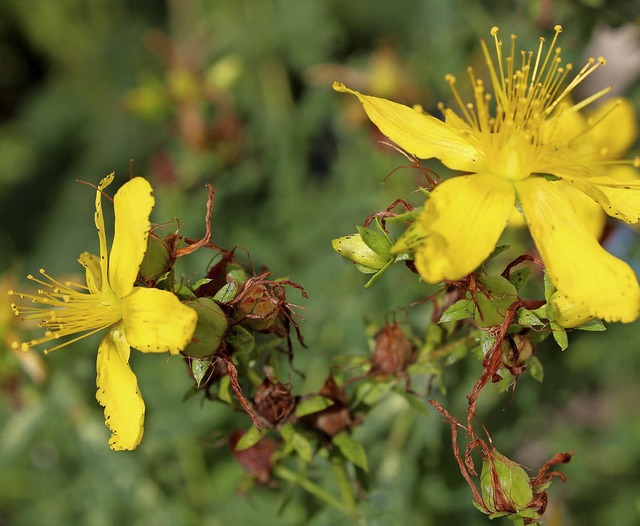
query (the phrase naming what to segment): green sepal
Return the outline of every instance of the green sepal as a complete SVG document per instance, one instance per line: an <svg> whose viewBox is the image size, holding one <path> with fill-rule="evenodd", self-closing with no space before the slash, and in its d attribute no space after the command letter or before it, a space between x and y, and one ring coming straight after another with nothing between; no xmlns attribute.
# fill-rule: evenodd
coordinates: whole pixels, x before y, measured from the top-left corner
<svg viewBox="0 0 640 526"><path fill-rule="evenodd" d="M495 491L491 465L492 463L496 472L501 491L510 502L514 509L519 513L526 509L533 499L533 491L531 485L531 481L525 470L518 464L499 453L497 450L493 449L489 454L493 457L492 462L484 458L480 479L481 493L483 502L490 512L494 513L497 512L495 502Z"/></svg>
<svg viewBox="0 0 640 526"><path fill-rule="evenodd" d="M358 271L364 274L373 274L378 273L379 269L369 267L362 265L358 263L354 263Z"/></svg>
<svg viewBox="0 0 640 526"><path fill-rule="evenodd" d="M231 347L234 355L248 354L252 352L255 346L255 338L251 332L239 325L234 325L228 332L225 338L226 343Z"/></svg>
<svg viewBox="0 0 640 526"><path fill-rule="evenodd" d="M150 233L148 240L147 249L140 265L138 273L143 282L153 281L157 281L162 275L171 270L172 264L172 256L171 251L164 239Z"/></svg>
<svg viewBox="0 0 640 526"><path fill-rule="evenodd" d="M187 356L200 358L214 354L219 347L229 327L229 321L226 315L219 305L213 300L209 298L200 298L193 300L185 301L184 304L194 309L198 315L198 319L195 331L192 340L185 348L182 352Z"/></svg>
<svg viewBox="0 0 640 526"><path fill-rule="evenodd" d="M422 242L427 236L427 234L419 218L417 220L410 224L408 227L396 241L392 246L390 250L392 255L398 255L406 253L412 253Z"/></svg>
<svg viewBox="0 0 640 526"><path fill-rule="evenodd" d="M388 236L383 233L359 226L356 226L357 229L363 242L374 252L386 260L395 258L391 254L390 250L392 243Z"/></svg>

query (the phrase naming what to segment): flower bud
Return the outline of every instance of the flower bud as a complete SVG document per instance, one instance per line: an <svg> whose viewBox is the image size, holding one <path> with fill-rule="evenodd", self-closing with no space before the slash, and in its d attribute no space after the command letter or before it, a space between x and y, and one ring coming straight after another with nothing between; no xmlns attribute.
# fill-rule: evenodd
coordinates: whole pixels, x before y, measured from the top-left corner
<svg viewBox="0 0 640 526"><path fill-rule="evenodd" d="M549 306L551 310L550 314L554 317L554 321L564 328L572 328L580 326L594 318L584 306L575 304L566 296L560 292L554 292L549 301Z"/></svg>
<svg viewBox="0 0 640 526"><path fill-rule="evenodd" d="M240 430L231 435L229 439L229 446L233 456L250 476L260 484L266 484L270 480L274 462L275 461L274 454L279 448L279 444L268 437L264 437L255 444L247 449L241 450L236 449L238 442L244 433Z"/></svg>
<svg viewBox="0 0 640 526"><path fill-rule="evenodd" d="M243 325L247 328L257 331L267 331L272 328L277 321L280 313L278 299L267 285L258 282L245 289L243 296L237 305L237 309L233 316L235 320L241 320Z"/></svg>
<svg viewBox="0 0 640 526"><path fill-rule="evenodd" d="M392 325L387 325L377 332L375 336L375 345L372 353L370 374L374 376L380 376L395 375L403 373L410 364L415 360L416 350L410 340L402 331L396 322Z"/></svg>
<svg viewBox="0 0 640 526"><path fill-rule="evenodd" d="M533 499L533 492L530 478L521 466L493 449L483 461L483 466L480 479L481 490L483 503L491 513L498 513L502 512L517 513L527 508Z"/></svg>
<svg viewBox="0 0 640 526"><path fill-rule="evenodd" d="M370 272L375 272L381 269L388 263L389 259L371 249L363 240L360 234L356 233L332 240L332 246L334 250L347 259L361 267L361 271L366 272L368 268Z"/></svg>
<svg viewBox="0 0 640 526"><path fill-rule="evenodd" d="M154 282L171 269L172 259L171 251L164 239L151 233L149 236L147 249L139 269L139 278L146 283Z"/></svg>
<svg viewBox="0 0 640 526"><path fill-rule="evenodd" d="M262 384L258 386L253 401L254 408L260 419L270 427L276 427L287 420L293 411L296 403L295 399L291 393L291 386L284 384L265 378Z"/></svg>
<svg viewBox="0 0 640 526"><path fill-rule="evenodd" d="M194 309L198 315L198 321L192 340L182 352L187 356L199 358L212 355L217 351L229 327L229 322L227 317L223 310L216 302L209 298L197 298L199 299L183 302L188 306Z"/></svg>

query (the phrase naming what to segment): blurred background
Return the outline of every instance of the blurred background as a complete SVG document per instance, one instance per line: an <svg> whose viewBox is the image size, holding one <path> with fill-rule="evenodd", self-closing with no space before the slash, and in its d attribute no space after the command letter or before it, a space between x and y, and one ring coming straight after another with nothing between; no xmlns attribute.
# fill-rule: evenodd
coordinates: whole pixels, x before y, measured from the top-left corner
<svg viewBox="0 0 640 526"><path fill-rule="evenodd" d="M556 22L565 26L561 42L566 60L580 63L590 54L605 54L609 64L599 79L640 105L640 4L626 0L397 0L390 2L319 0L181 0L150 2L123 0L3 0L0 11L0 289L28 286L24 277L44 266L53 277L78 273L77 257L83 250L98 251L93 218L94 191L76 180L95 184L113 170L120 186L132 172L149 178L156 191L155 223L179 218L183 233L193 238L203 235L207 182L216 186L212 241L223 247L246 246L254 263L304 285L309 301L292 292L288 300L304 306L302 329L309 349L296 348L296 365L312 374L295 386L297 394L319 389L333 355L368 353L366 323L384 324L385 314L428 295L409 272L394 268L369 290L362 287L367 279L332 251L330 239L355 231L355 225L400 197L418 204L415 172L402 169L383 183L384 176L407 161L397 152L383 145L354 98L332 92L334 79L365 92L435 111L438 100L450 101L444 75L449 72L462 76L468 63L482 67L478 41L495 25L518 35L520 45L533 49L540 34L550 35ZM191 383L181 359L161 360L134 352L131 360L147 404L146 435L137 452L115 453L107 448L108 431L94 396L96 340L84 341L43 358L38 352L13 353L8 344L21 333L4 297L0 323L0 525L92 525L347 524L347 519L294 487L256 488L243 495L237 490L245 475L222 439L234 428L248 428L248 418L216 403L182 399ZM604 333L571 334L571 348L562 354L553 344L538 351L546 372L543 385L523 377L510 405L506 395L486 392L481 407L499 450L534 469L558 451L575 450L573 461L562 469L570 481L552 486L547 525L640 525L640 337L637 324L612 326ZM471 506L471 494L452 457L449 428L435 412L420 414L400 398L389 397L355 433L370 454L370 495L362 502L367 524L488 524L488 520ZM481 367L471 358L447 370L447 407L456 414L464 414L465 396ZM609 247L637 266L640 252L636 233L617 225ZM187 278L204 275L209 256L196 254L178 268Z"/></svg>

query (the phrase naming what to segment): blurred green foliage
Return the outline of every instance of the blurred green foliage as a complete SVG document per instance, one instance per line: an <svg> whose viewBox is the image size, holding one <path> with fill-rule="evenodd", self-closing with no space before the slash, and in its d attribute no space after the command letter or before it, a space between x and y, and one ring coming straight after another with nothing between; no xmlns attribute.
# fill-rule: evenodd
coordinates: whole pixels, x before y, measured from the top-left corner
<svg viewBox="0 0 640 526"><path fill-rule="evenodd" d="M413 171L403 169L382 183L383 177L406 161L396 152L382 146L357 105L329 89L335 79L372 93L431 108L449 96L442 76L449 71L461 75L468 63L480 64L477 42L494 24L530 43L556 23L564 24L563 47L578 62L597 23L617 26L638 19L638 3L621 0L542 1L400 0L393 2L318 0L170 0L166 2L5 0L0 11L0 271L15 278L44 266L53 276L80 271L75 259L83 250L97 250L93 221L93 191L76 179L95 184L112 170L125 182L133 159L133 173L148 177L155 189L157 223L179 218L184 234L198 238L203 230L207 181L217 187L212 238L219 246L246 246L256 267L266 264L277 276L289 276L309 292L303 329L309 349L296 349L296 366L311 373L296 389L305 392L320 388L333 354L366 354L365 320L382 324L386 313L429 295L430 289L394 268L369 290L362 287L365 278L332 251L330 240L351 231L373 211L385 209L397 196L419 203L420 195L411 195ZM348 520L295 487L255 488L247 496L236 493L244 474L221 439L233 428L248 428L248 419L217 404L181 400L191 384L181 359L165 361L136 353L132 358L148 406L144 444L135 453L110 452L101 410L94 398L96 340L82 342L29 365L3 346L0 364L0 525L221 524L343 524ZM519 384L512 402L489 387L479 403L499 448L525 465L538 466L556 451L575 449L574 460L563 469L570 481L552 488L547 525L632 525L640 523L640 416L638 382L640 337L637 323L594 334L571 335L573 345L563 354L551 345L538 352L546 373L542 386L527 378ZM421 414L393 395L377 408L355 435L368 449L372 490L363 503L367 524L487 524L487 519L477 513L451 454L449 428L434 411ZM463 362L446 371L449 410L464 415L467 392L481 369L477 362ZM208 262L194 257L180 269L188 276L202 273ZM4 341L17 331L11 318L2 317ZM409 317L419 330L424 306L413 309ZM638 82L626 93L640 106ZM41 370L49 371L47 381L36 381Z"/></svg>

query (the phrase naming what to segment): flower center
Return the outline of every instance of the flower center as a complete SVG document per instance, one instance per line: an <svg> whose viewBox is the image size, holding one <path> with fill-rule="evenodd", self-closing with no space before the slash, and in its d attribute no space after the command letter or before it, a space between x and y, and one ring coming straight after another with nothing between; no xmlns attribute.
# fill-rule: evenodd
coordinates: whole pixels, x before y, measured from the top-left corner
<svg viewBox="0 0 640 526"><path fill-rule="evenodd" d="M561 115L578 111L607 93L611 88L605 89L576 104L570 103L568 96L580 82L605 63L604 59L590 59L580 71L566 84L567 77L573 68L571 64L562 65L561 49L554 46L563 27L557 25L551 45L545 47L545 39L541 37L537 51L516 51L516 36L512 34L508 53L504 53L502 41L498 37L498 28L494 27L491 31L495 46L495 60L483 39L481 44L490 79L487 87L482 79L477 79L473 68L469 67L467 71L473 91L473 102L464 103L456 87L456 78L450 74L445 77L450 86L458 107L458 112L468 126L467 131L479 144L485 154L486 170L499 176L512 180L520 180L545 169L545 158L550 148L549 138L553 136ZM561 100L568 102L560 107Z"/></svg>
<svg viewBox="0 0 640 526"><path fill-rule="evenodd" d="M109 290L104 292L90 293L88 287L70 282L61 283L48 276L42 268L40 272L47 280L40 280L29 274L28 278L44 287L38 290L36 295L9 291L9 295L15 295L42 306L17 306L14 302L11 306L15 314L26 320L36 320L39 326L46 329L44 337L19 344L15 341L11 347L26 350L33 346L67 336L78 334L78 336L45 351L45 353L58 349L112 325L122 319L122 308L121 301Z"/></svg>
<svg viewBox="0 0 640 526"><path fill-rule="evenodd" d="M528 141L526 136L518 133L510 134L507 132L501 132L496 134L490 148L486 148L486 161L488 170L492 173L510 180L521 180L527 178L531 173L532 158L536 157L537 153L537 148Z"/></svg>

